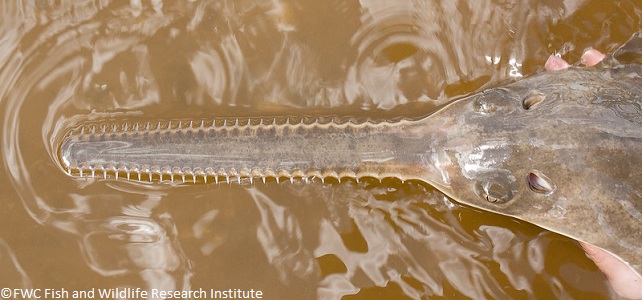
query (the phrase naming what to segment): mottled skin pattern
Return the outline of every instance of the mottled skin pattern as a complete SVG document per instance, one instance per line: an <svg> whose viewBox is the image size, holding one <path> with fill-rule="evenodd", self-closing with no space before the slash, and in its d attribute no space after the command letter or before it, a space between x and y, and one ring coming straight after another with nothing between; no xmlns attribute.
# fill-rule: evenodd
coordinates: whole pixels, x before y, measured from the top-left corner
<svg viewBox="0 0 642 300"><path fill-rule="evenodd" d="M264 120L241 123L184 123L189 125L145 125L97 127L86 126L65 137L60 150L61 167L72 176L94 176L169 181L231 181L243 179L333 177L339 178L386 177L421 180L429 183L459 202L490 211L518 218L570 237L596 245L614 253L642 274L642 100L642 66L638 64L641 40L637 34L633 40L597 67L569 69L535 75L511 84L458 100L423 120L390 123L314 122L295 124Z"/></svg>
<svg viewBox="0 0 642 300"><path fill-rule="evenodd" d="M448 195L462 203L521 219L558 233L599 246L615 254L627 262L640 274L642 268L642 107L642 66L634 64L589 69L573 68L557 72L539 74L509 85L452 104L430 118L445 124L452 124L441 142L444 154L451 162L447 165L442 161L449 179L443 182L431 182ZM550 180L553 190L549 192L535 192L528 180L530 173L543 174ZM542 101L526 109L522 106L524 101L534 97Z"/></svg>

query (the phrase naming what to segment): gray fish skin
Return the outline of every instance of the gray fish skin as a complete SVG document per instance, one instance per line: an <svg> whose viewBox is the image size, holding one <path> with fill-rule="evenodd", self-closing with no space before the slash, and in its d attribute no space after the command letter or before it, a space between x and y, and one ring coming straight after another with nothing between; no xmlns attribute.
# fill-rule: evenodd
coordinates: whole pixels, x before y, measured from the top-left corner
<svg viewBox="0 0 642 300"><path fill-rule="evenodd" d="M395 177L404 179L415 179L417 174L428 173L424 161L428 161L426 148L435 146L429 142L437 131L425 122L401 121L397 123L369 123L355 124L351 122L339 124L333 122L322 124L318 122L292 124L288 121L283 124L274 123L254 125L231 123L231 125L203 124L186 126L169 124L145 125L143 129L133 126L125 127L83 127L68 135L62 143L60 155L63 168L73 175L95 177L125 177L150 180L198 182L223 180L229 182L245 179L264 179L270 177L279 179L306 178L360 178L368 176L376 178Z"/></svg>
<svg viewBox="0 0 642 300"><path fill-rule="evenodd" d="M538 74L511 84L458 100L425 119L390 123L325 123L315 122L296 124L261 121L260 124L220 124L216 122L175 126L167 125L114 126L112 130L87 125L63 138L60 151L60 166L73 176L129 177L152 180L206 181L302 177L335 178L394 177L403 180L421 180L431 184L460 203L521 219L558 233L602 247L628 263L640 274L642 269L642 74L642 67L631 60L626 65L611 57L600 66L593 68L575 68ZM628 57L633 57L641 37L637 34L625 48Z"/></svg>
<svg viewBox="0 0 642 300"><path fill-rule="evenodd" d="M431 182L446 194L461 203L521 219L558 233L602 247L628 263L640 274L642 262L642 67L638 65L618 65L612 68L596 69L584 69L574 68L563 71L539 74L515 83L483 93L465 101L458 101L432 116L434 122L452 124L440 143L450 160L449 164L441 164L448 179L445 183ZM534 99L542 101L525 110L523 103Z"/></svg>

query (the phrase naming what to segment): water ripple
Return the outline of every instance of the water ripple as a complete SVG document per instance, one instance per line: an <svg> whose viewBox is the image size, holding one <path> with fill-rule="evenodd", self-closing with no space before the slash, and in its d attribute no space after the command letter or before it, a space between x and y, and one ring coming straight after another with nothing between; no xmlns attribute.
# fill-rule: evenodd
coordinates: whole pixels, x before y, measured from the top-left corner
<svg viewBox="0 0 642 300"><path fill-rule="evenodd" d="M88 266L104 276L141 273L141 279L151 287L180 287L190 273L180 248L173 240L171 218L164 218L158 223L136 207L155 206L154 193L137 192L143 199L131 197L127 200L104 185L100 186L69 181L66 177L56 176L60 169L56 162L57 144L61 131L67 130L69 123L76 119L79 111L86 112L93 109L130 109L151 103L145 99L154 99L153 87L143 78L151 78L145 47L140 43L143 37L161 29L166 22L145 22L136 30L130 26L128 32L110 32L109 28L120 22L125 23L135 17L129 6L101 7L106 3L72 1L50 6L44 4L37 11L28 5L3 7L7 9L15 9L22 18L14 20L18 23L2 28L13 28L18 39L5 39L4 49L16 49L2 59L0 73L0 94L3 106L2 149L5 172L22 199L23 205L36 222L73 234L80 241ZM116 62L120 67L133 56L134 72L119 72L109 68ZM94 19L108 11L123 18L112 18L110 24L100 23ZM113 259L116 248L120 252L117 259ZM104 73L115 74L110 80ZM4 26L11 19L4 18Z"/></svg>
<svg viewBox="0 0 642 300"><path fill-rule="evenodd" d="M377 296L503 298L590 297L609 292L602 276L571 241L512 220L466 208L421 185L392 182L377 183L305 184L299 182L250 186L177 186L166 184L115 182L97 179L75 180L64 175L57 158L60 139L70 128L85 121L146 121L223 116L313 114L359 114L383 119L402 106L411 117L429 114L431 109L503 79L511 79L537 70L549 54L556 51L572 59L586 45L609 51L639 27L642 10L630 1L607 2L583 1L379 1L271 1L267 0L167 1L6 1L0 5L0 151L3 160L0 186L14 188L21 198L5 200L10 206L21 207L50 234L78 240L80 257L91 270L78 286L93 284L95 276L102 276L105 285L174 289L179 290L197 286L227 289L244 282L278 296L337 298L350 295ZM8 239L1 238L0 258L16 286L47 286L39 266L34 266L11 251ZM55 262L62 255L35 248ZM33 233L28 228L19 234L30 238Z"/></svg>

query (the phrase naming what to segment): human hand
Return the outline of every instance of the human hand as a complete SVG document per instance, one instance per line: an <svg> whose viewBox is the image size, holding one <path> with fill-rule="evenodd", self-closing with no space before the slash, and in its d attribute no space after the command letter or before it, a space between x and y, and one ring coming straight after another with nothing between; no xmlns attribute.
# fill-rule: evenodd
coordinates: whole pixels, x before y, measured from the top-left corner
<svg viewBox="0 0 642 300"><path fill-rule="evenodd" d="M604 250L596 246L582 242L580 243L588 257L592 259L601 271L604 273L611 284L614 291L620 296L627 299L642 299L642 278L626 264Z"/></svg>
<svg viewBox="0 0 642 300"><path fill-rule="evenodd" d="M602 61L605 57L605 55L599 51L594 49L590 49L585 51L581 58L581 63L585 65L590 67L595 65ZM561 58L554 55L550 55L545 65L546 71L556 71L568 68L570 65L566 61Z"/></svg>

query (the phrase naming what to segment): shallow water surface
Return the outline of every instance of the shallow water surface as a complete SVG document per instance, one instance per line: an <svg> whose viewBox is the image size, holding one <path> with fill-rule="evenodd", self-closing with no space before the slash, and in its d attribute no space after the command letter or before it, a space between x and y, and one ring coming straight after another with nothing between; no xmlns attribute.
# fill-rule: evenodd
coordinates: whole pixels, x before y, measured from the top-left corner
<svg viewBox="0 0 642 300"><path fill-rule="evenodd" d="M0 4L0 111L2 174L0 183L0 287L74 290L138 288L148 291L225 290L260 291L266 299L315 298L378 299L401 298L614 298L604 277L574 241L517 220L461 206L423 183L395 181L278 182L233 184L183 185L71 178L58 166L58 152L62 135L81 124L168 121L216 118L294 118L317 117L383 121L420 118L461 96L537 72L552 52L574 63L588 46L609 53L642 27L642 9L636 2L572 1L272 1L251 0L245 1L70 1L17 3L10 0Z"/></svg>

